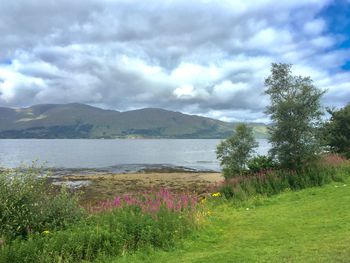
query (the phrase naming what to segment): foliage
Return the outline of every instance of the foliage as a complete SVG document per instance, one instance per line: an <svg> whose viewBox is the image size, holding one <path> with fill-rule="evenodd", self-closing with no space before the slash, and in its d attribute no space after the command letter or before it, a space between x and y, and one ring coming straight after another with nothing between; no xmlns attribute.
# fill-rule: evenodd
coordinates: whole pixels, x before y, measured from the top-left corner
<svg viewBox="0 0 350 263"><path fill-rule="evenodd" d="M348 105L341 109L337 111L331 110L327 110L331 115L330 121L325 124L324 134L327 146L330 146L331 150L334 152L342 154L348 158L350 158L350 103Z"/></svg>
<svg viewBox="0 0 350 263"><path fill-rule="evenodd" d="M20 168L13 171L6 171L0 172L0 235L10 239L17 237L25 237L31 233L40 233L47 229L58 229L78 220L84 215L78 204L77 196L68 193L66 189L62 188L60 192L54 193L53 187L48 183L47 179L40 168L32 167L26 168Z"/></svg>
<svg viewBox="0 0 350 263"><path fill-rule="evenodd" d="M165 208L167 210L174 212L183 212L188 211L195 210L197 203L198 203L197 196L184 192L180 194L178 193L173 193L167 189L162 189L144 192L136 195L128 195L116 196L113 200L109 200L100 202L97 206L90 206L89 211L93 213L104 211L111 211L114 209L121 209L125 207L135 206L139 208L143 213L154 214L153 216L158 215L155 213Z"/></svg>
<svg viewBox="0 0 350 263"><path fill-rule="evenodd" d="M225 178L229 178L241 174L246 170L246 166L248 161L251 157L254 151L253 149L258 146L258 145L255 139L251 128L244 124L238 124L235 129L235 133L230 137L219 144L216 151L217 157L220 161L223 171Z"/></svg>
<svg viewBox="0 0 350 263"><path fill-rule="evenodd" d="M291 191L271 197L253 196L238 207L229 202L216 203L211 207L212 213L209 225L197 232L196 237L187 238L181 248L168 251L151 251L147 253L141 251L136 254L105 260L97 261L103 263L126 263L130 262L137 263L154 263L161 262L174 263L181 262L185 263L196 262L263 262L276 263L287 262L291 263L302 262L324 263L335 262L349 262L350 254L349 244L350 238L350 178L343 183L334 183L321 187L310 188L295 192Z"/></svg>
<svg viewBox="0 0 350 263"><path fill-rule="evenodd" d="M92 215L67 226L63 229L47 229L39 233L29 233L26 240L20 239L6 240L5 244L0 242L0 262L88 262L119 262L125 258L127 262L133 261L126 254L137 251L158 248L168 250L174 247L176 241L189 235L197 225L198 219L203 213L198 207L196 197L187 193L175 194L163 189L156 192L143 193L139 195L130 195L118 196L113 200L100 203L100 208L91 206ZM245 221L237 222L239 214L232 206L231 201L229 207L223 208L224 200L220 196L230 197L234 205L243 206L245 214L255 206L264 204L267 200L264 196L292 190L297 190L311 186L319 186L334 180L340 182L350 175L350 162L337 155L329 155L323 157L322 161L315 167L304 167L304 170L295 171L269 170L254 174L237 177L225 181L220 192L212 193L210 199L214 202L204 202L209 211L205 213L210 224L206 224L209 228L220 222L220 227L213 232L205 234L205 240L201 247L201 254L204 248L217 242L223 243L221 239L234 236L234 242L240 238L240 227ZM258 219L251 219L254 225L262 224ZM292 205L289 209L295 207L296 198L292 198ZM234 229L225 229L236 221ZM236 220L232 220L233 214L233 208ZM267 225L271 228L271 218ZM236 231L237 235L232 235L232 230ZM311 195L308 195L308 208ZM253 215L253 217L257 214L253 212L247 220ZM198 244L192 240L189 244ZM231 250L235 254L240 250ZM302 214L310 215L310 213L305 213L303 209ZM159 259L149 261L156 263ZM325 200L322 194L322 205ZM202 232L198 232L196 236L200 236ZM146 261L144 254L142 261ZM324 212L329 216L329 211ZM226 254L222 259L227 259ZM201 231L207 231L203 227ZM286 229L285 224L282 229ZM272 218L276 218L277 214Z"/></svg>
<svg viewBox="0 0 350 263"><path fill-rule="evenodd" d="M330 155L322 157L321 161L303 167L302 169L296 170L268 170L262 171L248 175L232 178L224 182L219 189L227 199L232 198L236 202L240 202L245 200L254 195L265 195L270 196L288 190L299 190L309 187L320 186L335 181L342 181L350 175L350 162L338 156Z"/></svg>
<svg viewBox="0 0 350 263"><path fill-rule="evenodd" d="M186 236L196 227L196 217L197 198L186 194L175 195L166 190L155 192L134 196L126 195L100 204L100 208L95 207L91 210L95 214L62 230L30 235L26 241L20 240L15 240L4 246L0 252L0 262L70 262L91 261L99 257L123 255L130 252L150 247L168 249L174 246L177 240Z"/></svg>
<svg viewBox="0 0 350 263"><path fill-rule="evenodd" d="M258 172L275 168L277 165L273 159L273 158L269 156L259 155L249 160L247 165L250 171L255 173Z"/></svg>
<svg viewBox="0 0 350 263"><path fill-rule="evenodd" d="M270 96L270 104L267 108L267 112L270 116L273 123L269 130L270 135L269 140L272 146L270 154L277 159L283 168L298 169L310 160L314 159L320 151L320 138L318 130L320 126L322 113L320 103L320 99L324 93L315 87L310 77L294 76L291 73L291 64L282 64L272 63L271 74L265 81L266 90L265 93Z"/></svg>

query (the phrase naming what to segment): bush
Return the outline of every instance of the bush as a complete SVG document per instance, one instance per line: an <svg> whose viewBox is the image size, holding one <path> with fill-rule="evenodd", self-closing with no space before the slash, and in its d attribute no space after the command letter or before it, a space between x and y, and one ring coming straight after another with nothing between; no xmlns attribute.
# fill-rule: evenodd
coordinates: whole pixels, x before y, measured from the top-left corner
<svg viewBox="0 0 350 263"><path fill-rule="evenodd" d="M232 187L230 187L232 186L228 184L224 184L220 186L219 190L223 195L225 198L229 199L234 197L234 192Z"/></svg>
<svg viewBox="0 0 350 263"><path fill-rule="evenodd" d="M223 174L226 179L236 176L242 175L246 171L247 163L251 156L254 152L254 150L258 145L254 137L253 129L244 124L238 124L233 135L220 143L217 147L216 153L221 165L223 169Z"/></svg>
<svg viewBox="0 0 350 263"><path fill-rule="evenodd" d="M195 210L197 203L197 199L184 195L175 195L167 191L162 191L158 193L146 194L134 197L126 196L101 204L102 206L98 213L70 226L66 229L44 234L30 234L27 241L17 239L0 249L0 262L69 262L92 261L98 258L115 256L145 248L160 248L167 249L173 247L177 240L189 234L195 226Z"/></svg>
<svg viewBox="0 0 350 263"><path fill-rule="evenodd" d="M254 173L271 169L273 169L277 166L275 162L272 158L273 157L257 155L259 156L257 156L248 161L247 165L249 170L250 171Z"/></svg>
<svg viewBox="0 0 350 263"><path fill-rule="evenodd" d="M337 111L328 109L328 111L331 115L330 119L324 126L323 133L326 145L329 146L332 151L343 155L350 159L350 103L343 108Z"/></svg>
<svg viewBox="0 0 350 263"><path fill-rule="evenodd" d="M26 237L31 233L40 233L46 230L58 229L78 220L83 216L83 211L79 208L77 196L69 194L64 187L58 193L54 193L53 187L48 181L47 177L41 169L33 166L28 168L20 168L13 171L6 171L0 172L0 235L8 239L12 239L18 237Z"/></svg>
<svg viewBox="0 0 350 263"><path fill-rule="evenodd" d="M299 190L309 187L320 186L335 181L342 181L350 175L350 162L338 156L328 155L329 156L324 156L317 162L308 165L299 170L265 170L243 176L232 178L226 181L219 187L219 191L227 198L233 198L234 200L239 202L245 200L249 197L257 194L270 196L287 190Z"/></svg>

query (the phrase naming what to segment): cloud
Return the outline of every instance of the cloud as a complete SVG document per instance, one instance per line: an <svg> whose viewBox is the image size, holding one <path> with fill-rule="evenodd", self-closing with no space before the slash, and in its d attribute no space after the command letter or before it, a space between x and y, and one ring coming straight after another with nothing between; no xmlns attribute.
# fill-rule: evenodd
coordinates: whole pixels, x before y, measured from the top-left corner
<svg viewBox="0 0 350 263"><path fill-rule="evenodd" d="M349 76L341 67L350 59L350 50L336 48L345 36L331 33L327 20L318 14L330 4L329 0L291 1L221 1L202 0L190 1L179 0L149 1L145 2L133 0L35 1L3 1L0 10L0 31L2 38L0 45L0 106L27 106L39 103L58 103L79 102L120 110L126 110L144 107L159 107L228 120L264 121L266 117L263 112L268 100L263 94L264 80L268 74L271 62L285 62L295 64L294 72L303 75L310 75L318 87L329 90L323 100L325 105L343 106L350 97Z"/></svg>

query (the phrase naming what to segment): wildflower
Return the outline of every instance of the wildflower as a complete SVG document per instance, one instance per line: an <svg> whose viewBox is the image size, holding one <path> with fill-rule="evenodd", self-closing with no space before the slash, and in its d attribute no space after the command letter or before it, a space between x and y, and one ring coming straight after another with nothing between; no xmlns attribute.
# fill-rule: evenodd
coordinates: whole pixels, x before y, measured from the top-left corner
<svg viewBox="0 0 350 263"><path fill-rule="evenodd" d="M209 211L207 213L208 216L212 215L212 213L213 212Z"/></svg>
<svg viewBox="0 0 350 263"><path fill-rule="evenodd" d="M344 187L348 185L344 184L343 187L344 185Z"/></svg>
<svg viewBox="0 0 350 263"><path fill-rule="evenodd" d="M118 195L117 197L115 197L114 201L114 205L117 207L121 206L121 199Z"/></svg>
<svg viewBox="0 0 350 263"><path fill-rule="evenodd" d="M250 208L246 208L247 212L249 209Z"/></svg>
<svg viewBox="0 0 350 263"><path fill-rule="evenodd" d="M45 230L42 232L44 235L48 235L50 232L51 231Z"/></svg>
<svg viewBox="0 0 350 263"><path fill-rule="evenodd" d="M206 202L206 198L203 198L200 202L201 204L205 204Z"/></svg>
<svg viewBox="0 0 350 263"><path fill-rule="evenodd" d="M213 193L212 196L215 197L220 197L221 195L221 193L219 192L215 193Z"/></svg>

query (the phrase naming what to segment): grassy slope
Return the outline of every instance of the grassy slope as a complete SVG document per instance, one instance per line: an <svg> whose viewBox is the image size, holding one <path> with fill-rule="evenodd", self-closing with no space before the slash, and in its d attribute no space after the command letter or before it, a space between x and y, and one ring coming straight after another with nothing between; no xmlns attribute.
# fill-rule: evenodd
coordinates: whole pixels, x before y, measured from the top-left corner
<svg viewBox="0 0 350 263"><path fill-rule="evenodd" d="M186 240L182 248L167 252L158 251L145 254L128 255L109 262L349 262L350 256L350 200L350 179L345 187L342 183L335 183L319 188L308 189L298 192L289 192L260 201L260 205L254 207L254 201L242 208L234 208L228 204L217 205L211 209L213 213L206 227L198 233L197 237Z"/></svg>
<svg viewBox="0 0 350 263"><path fill-rule="evenodd" d="M235 123L229 123L193 115L188 115L177 112L151 108L124 112L119 112L111 110L105 110L87 105L75 103L69 104L50 104L36 105L29 108L15 109L0 107L0 137L6 138L102 138L130 137L162 138L225 138L232 134ZM255 135L259 138L267 137L266 126L262 124L250 124L254 129ZM89 125L83 129L82 125Z"/></svg>

